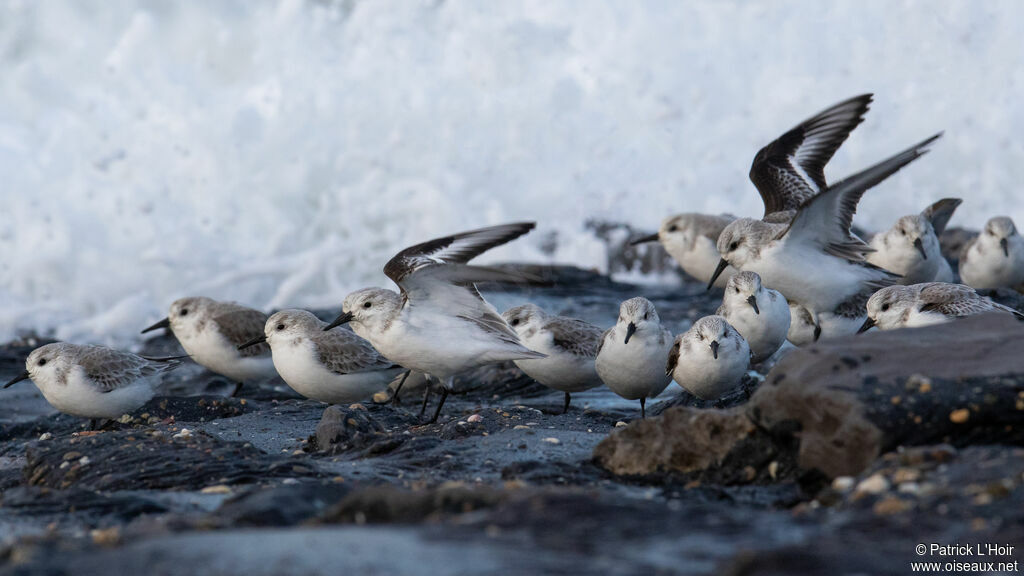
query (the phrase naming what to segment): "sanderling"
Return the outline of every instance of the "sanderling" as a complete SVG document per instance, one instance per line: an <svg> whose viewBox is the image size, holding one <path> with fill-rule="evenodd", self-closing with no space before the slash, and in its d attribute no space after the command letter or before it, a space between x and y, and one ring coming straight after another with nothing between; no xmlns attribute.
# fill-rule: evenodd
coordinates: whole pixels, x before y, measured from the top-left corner
<svg viewBox="0 0 1024 576"><path fill-rule="evenodd" d="M958 318L989 312L1002 312L1014 314L1019 318L1024 318L1023 314L980 295L972 288L967 285L935 282L904 286L892 286L878 291L867 302L867 318L858 332L863 332L875 326L882 330L910 327L918 327L942 323Z"/></svg>
<svg viewBox="0 0 1024 576"><path fill-rule="evenodd" d="M868 300L875 291L874 287L867 287L859 292L840 303L832 310L819 312L816 319L805 306L794 302L789 303L791 318L787 339L796 346L803 346L821 340L855 334L862 325L866 317L866 304Z"/></svg>
<svg viewBox="0 0 1024 576"><path fill-rule="evenodd" d="M1008 217L1002 216L991 218L986 224L982 232L965 246L960 254L959 269L961 278L965 284L977 289L1011 288L1024 291L1024 240L1017 231L1013 221Z"/></svg>
<svg viewBox="0 0 1024 576"><path fill-rule="evenodd" d="M161 358L147 358L130 353L97 346L79 345L59 342L42 346L32 351L26 361L26 371L5 384L6 388L22 380L31 379L51 405L61 412L94 420L105 419L115 419L140 407L154 396L154 387L160 383L160 375L177 367L181 357Z"/></svg>
<svg viewBox="0 0 1024 576"><path fill-rule="evenodd" d="M544 354L532 351L522 345L517 335L491 305L485 301L475 286L475 282L524 282L524 275L499 269L467 265L468 261L489 249L506 243L532 230L535 223L515 223L484 228L436 239L402 250L386 264L383 272L400 287L401 294L382 288L367 288L348 294L343 303L343 311L325 330L349 322L357 334L366 339L388 359L406 368L427 374L443 383L442 397L431 422L436 422L457 373L477 366L510 360L543 358Z"/></svg>
<svg viewBox="0 0 1024 576"><path fill-rule="evenodd" d="M635 297L621 303L617 324L603 333L595 364L600 379L614 392L627 400L640 400L642 417L645 417L645 399L657 397L671 382L672 378L664 372L663 367L672 346L672 333L660 324L660 319L652 302L642 297Z"/></svg>
<svg viewBox="0 0 1024 576"><path fill-rule="evenodd" d="M669 354L665 371L682 387L699 398L709 400L718 398L736 386L750 365L751 351L743 336L720 315L702 317L686 332L677 336Z"/></svg>
<svg viewBox="0 0 1024 576"><path fill-rule="evenodd" d="M763 287L759 276L755 272L745 271L734 275L726 286L722 304L715 313L726 320L746 341L749 346L753 363L759 363L771 357L785 342L791 321L789 305L784 296L777 291Z"/></svg>
<svg viewBox="0 0 1024 576"><path fill-rule="evenodd" d="M507 310L503 316L507 323L515 330L523 344L529 349L546 354L547 358L515 360L515 364L526 374L543 385L564 392L563 414L567 412L573 392L579 392L600 386L602 382L596 372L595 361L600 344L603 330L586 322L573 318L550 315L534 304L524 304Z"/></svg>
<svg viewBox="0 0 1024 576"><path fill-rule="evenodd" d="M233 303L216 301L205 297L189 297L176 300L171 306L167 317L144 329L142 334L160 328L169 328L189 356L197 363L211 371L222 375L237 383L232 396L236 395L244 382L270 379L276 375L268 344L262 344L239 350L238 346L262 334L268 316L262 312Z"/></svg>
<svg viewBox="0 0 1024 576"><path fill-rule="evenodd" d="M887 231L876 235L870 240L870 245L875 251L866 255L867 262L901 276L899 283L907 285L933 281L950 282L954 279L952 269L941 252L938 236L941 235L953 213L962 201L956 198L945 198L931 205L919 214L903 216Z"/></svg>
<svg viewBox="0 0 1024 576"><path fill-rule="evenodd" d="M740 270L750 270L758 273L766 285L781 292L790 301L800 303L814 316L823 311L834 310L839 304L867 287L882 288L895 282L895 275L867 263L863 258L872 248L851 233L852 220L857 204L864 192L927 152L927 147L941 135L935 135L888 159L848 178L812 197L801 206L788 224L748 218L742 218L729 225L718 239L718 249L724 255L718 269L723 270L729 263Z"/></svg>
<svg viewBox="0 0 1024 576"><path fill-rule="evenodd" d="M339 329L324 331L326 324L306 310L290 309L277 312L266 321L264 333L239 346L240 350L266 342L271 347L274 366L284 381L298 393L308 398L331 404L353 403L372 397L375 393L384 390L397 375L405 370L379 354L370 343L349 330Z"/></svg>
<svg viewBox="0 0 1024 576"><path fill-rule="evenodd" d="M708 283L721 257L716 247L716 241L722 231L735 217L724 215L719 216L695 213L683 213L666 218L657 233L631 241L632 246L648 242L659 241L672 258L678 263L685 273L702 283ZM735 270L730 267L723 272L714 284L719 287L724 287Z"/></svg>

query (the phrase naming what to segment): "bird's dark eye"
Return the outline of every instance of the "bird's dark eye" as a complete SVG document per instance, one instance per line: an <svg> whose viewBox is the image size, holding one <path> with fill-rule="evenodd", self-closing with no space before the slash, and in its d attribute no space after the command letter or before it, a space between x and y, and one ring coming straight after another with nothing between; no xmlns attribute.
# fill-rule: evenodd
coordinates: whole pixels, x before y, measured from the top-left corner
<svg viewBox="0 0 1024 576"><path fill-rule="evenodd" d="M734 290L736 294L740 293L740 291L738 287L734 287Z"/></svg>
<svg viewBox="0 0 1024 576"><path fill-rule="evenodd" d="M677 231L678 229L679 228L675 225L671 225L668 229L668 231L673 232Z"/></svg>
<svg viewBox="0 0 1024 576"><path fill-rule="evenodd" d="M738 246L738 242L735 242L735 241L730 244L730 251L736 250Z"/></svg>
<svg viewBox="0 0 1024 576"><path fill-rule="evenodd" d="M650 313L645 313L643 318L644 320L648 320L649 314Z"/></svg>
<svg viewBox="0 0 1024 576"><path fill-rule="evenodd" d="M285 325L282 323L281 323L276 326L276 330L280 331L285 329Z"/></svg>
<svg viewBox="0 0 1024 576"><path fill-rule="evenodd" d="M182 309L180 313L181 316L185 316L188 315L189 311L186 307L185 309Z"/></svg>
<svg viewBox="0 0 1024 576"><path fill-rule="evenodd" d="M38 365L41 366L42 366L46 365L47 361L45 358L38 360Z"/></svg>
<svg viewBox="0 0 1024 576"><path fill-rule="evenodd" d="M883 304L881 308L882 311L887 311L890 307L891 306L887 303L885 304Z"/></svg>
<svg viewBox="0 0 1024 576"><path fill-rule="evenodd" d="M370 308L371 308L372 304L370 301L364 303L363 307L367 309Z"/></svg>
<svg viewBox="0 0 1024 576"><path fill-rule="evenodd" d="M900 231L901 235L907 236L906 235L906 231L904 229L900 229Z"/></svg>
<svg viewBox="0 0 1024 576"><path fill-rule="evenodd" d="M517 326L520 322L520 320L518 319L514 319L511 323L512 326Z"/></svg>

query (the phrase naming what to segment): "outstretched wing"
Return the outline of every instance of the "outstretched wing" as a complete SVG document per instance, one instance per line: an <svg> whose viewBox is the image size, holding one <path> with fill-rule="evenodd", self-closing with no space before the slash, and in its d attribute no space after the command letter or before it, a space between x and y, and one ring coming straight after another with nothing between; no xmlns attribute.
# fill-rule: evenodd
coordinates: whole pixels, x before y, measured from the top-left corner
<svg viewBox="0 0 1024 576"><path fill-rule="evenodd" d="M563 317L555 317L546 323L544 328L552 334L553 345L576 356L595 358L601 345L601 340L603 332L600 328L578 319Z"/></svg>
<svg viewBox="0 0 1024 576"><path fill-rule="evenodd" d="M139 379L176 368L181 363L177 357L156 359L148 359L129 353L101 347L88 347L79 358L79 363L88 378L96 384L102 392L110 392L130 385Z"/></svg>
<svg viewBox="0 0 1024 576"><path fill-rule="evenodd" d="M339 374L348 374L381 370L398 367L379 353L370 343L349 330L345 329L334 329L327 331L320 331L313 333L312 339L317 351L319 360L329 371Z"/></svg>
<svg viewBox="0 0 1024 576"><path fill-rule="evenodd" d="M535 227L534 222L521 222L488 227L435 239L404 249L391 259L384 267L384 273L401 287L405 278L414 273L427 267L446 264L465 264L475 257L492 248L506 243L527 233Z"/></svg>
<svg viewBox="0 0 1024 576"><path fill-rule="evenodd" d="M225 306L225 311L220 311L212 318L219 331L229 340L233 347L237 347L248 342L264 333L265 325L268 317L263 312L233 304ZM237 352L244 357L251 357L269 355L271 350L266 342L247 347Z"/></svg>
<svg viewBox="0 0 1024 576"><path fill-rule="evenodd" d="M936 236L940 236L943 232L948 222L957 208L963 201L958 198L944 198L927 207L921 214L926 219L931 223Z"/></svg>
<svg viewBox="0 0 1024 576"><path fill-rule="evenodd" d="M865 192L916 159L928 152L928 146L940 137L941 132L877 164L834 184L825 191L807 201L797 212L791 223L778 237L789 236L789 241L813 245L835 256L862 263L865 254L872 251L868 245L851 233L852 220L859 200Z"/></svg>
<svg viewBox="0 0 1024 576"><path fill-rule="evenodd" d="M824 167L854 128L862 122L872 100L872 94L865 94L847 100L831 107L803 122L760 150L755 157L749 176L761 195L765 206L765 216L777 212L797 209L808 200L827 188L824 173Z"/></svg>

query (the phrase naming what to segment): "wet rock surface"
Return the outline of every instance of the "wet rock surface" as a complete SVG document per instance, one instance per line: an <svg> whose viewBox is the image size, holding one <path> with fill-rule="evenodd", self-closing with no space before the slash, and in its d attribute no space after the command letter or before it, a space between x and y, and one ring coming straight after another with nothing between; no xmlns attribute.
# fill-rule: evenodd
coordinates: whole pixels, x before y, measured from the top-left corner
<svg viewBox="0 0 1024 576"><path fill-rule="evenodd" d="M0 411L0 574L422 574L593 573L606 574L907 574L918 542L1001 542L1018 546L1010 561L1021 559L1024 487L1024 398L1019 325L964 322L952 329L864 335L849 341L824 342L786 356L767 374L751 374L722 400L703 402L674 385L648 407L648 419L640 421L638 406L601 388L573 395L572 408L562 416L562 395L533 382L509 363L480 369L459 377L437 424L418 417L425 386L403 388L401 405L383 404L389 395L351 405L330 407L297 397L278 381L245 386L238 399L221 397L231 384L192 365L170 374L163 396L93 434L80 419L51 413L31 384L5 391ZM556 284L486 292L499 310L530 300L552 311L609 326L622 300L642 293L654 301L664 322L676 333L717 307L721 295L695 283L643 288L615 283L587 271L554 267L523 267ZM0 378L14 374L34 343L0 347ZM147 342L145 353L178 353L174 339L163 336Z"/></svg>

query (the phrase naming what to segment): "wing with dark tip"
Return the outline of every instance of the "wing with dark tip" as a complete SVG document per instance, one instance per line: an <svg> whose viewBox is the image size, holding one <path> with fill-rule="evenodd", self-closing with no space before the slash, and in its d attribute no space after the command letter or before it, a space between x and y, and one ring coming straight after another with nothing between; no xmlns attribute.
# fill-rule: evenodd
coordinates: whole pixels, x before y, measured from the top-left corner
<svg viewBox="0 0 1024 576"><path fill-rule="evenodd" d="M140 379L173 369L181 365L178 357L155 359L148 359L129 353L101 347L94 347L90 346L83 350L77 361L89 379L104 393L110 392L130 385Z"/></svg>
<svg viewBox="0 0 1024 576"><path fill-rule="evenodd" d="M921 214L926 219L931 223L936 236L940 236L957 208L963 201L958 198L944 198L927 207Z"/></svg>
<svg viewBox="0 0 1024 576"><path fill-rule="evenodd" d="M928 146L940 137L941 132L877 164L834 184L825 191L811 199L798 210L791 223L778 237L790 236L788 241L804 243L817 247L834 256L857 262L863 262L865 254L874 250L851 233L852 220L858 203L865 192L916 159L928 152Z"/></svg>
<svg viewBox="0 0 1024 576"><path fill-rule="evenodd" d="M553 345L576 356L595 358L601 345L601 339L603 332L600 328L578 319L563 317L553 317L542 327L552 333Z"/></svg>
<svg viewBox="0 0 1024 576"><path fill-rule="evenodd" d="M666 368L666 375L671 375L674 371L677 365L680 354L681 342L676 340L669 353Z"/></svg>
<svg viewBox="0 0 1024 576"><path fill-rule="evenodd" d="M430 266L448 264L465 264L475 257L490 249L506 243L527 233L535 227L534 222L522 222L488 227L431 240L402 250L385 265L384 272L387 276L400 286L405 278L417 271Z"/></svg>
<svg viewBox="0 0 1024 576"><path fill-rule="evenodd" d="M766 216L775 212L797 209L808 200L827 188L824 172L824 167L854 128L862 122L872 100L872 94L865 94L847 100L831 107L803 122L760 150L755 157L749 175L763 199Z"/></svg>
<svg viewBox="0 0 1024 576"><path fill-rule="evenodd" d="M963 317L987 312L1000 311L1009 312L1021 317L1021 314L1013 309L994 302L980 295L971 287L960 284L934 282L923 284L919 293L920 307L920 312L936 312L948 317Z"/></svg>
<svg viewBox="0 0 1024 576"><path fill-rule="evenodd" d="M263 334L268 316L260 311L229 303L221 303L213 317L213 321L222 335L236 348ZM266 342L251 346L238 351L239 355L243 357L252 357L270 355L270 347Z"/></svg>

